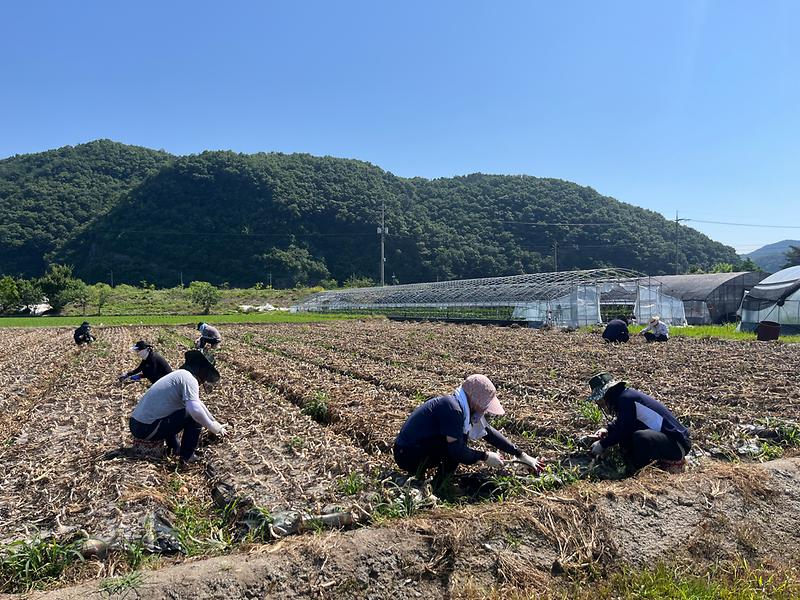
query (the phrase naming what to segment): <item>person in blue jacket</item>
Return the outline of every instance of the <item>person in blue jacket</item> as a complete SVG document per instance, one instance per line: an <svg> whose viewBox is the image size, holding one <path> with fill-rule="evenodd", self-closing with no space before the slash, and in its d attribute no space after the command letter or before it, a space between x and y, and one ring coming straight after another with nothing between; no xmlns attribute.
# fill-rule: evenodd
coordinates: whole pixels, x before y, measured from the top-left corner
<svg viewBox="0 0 800 600"><path fill-rule="evenodd" d="M608 343L623 343L629 341L628 318L625 316L621 316L610 321L603 332L602 337Z"/></svg>
<svg viewBox="0 0 800 600"><path fill-rule="evenodd" d="M456 470L459 464L471 465L482 461L492 467L503 467L504 461L498 452L471 449L468 445L469 440L482 439L495 448L516 457L517 461L538 473L543 469L543 462L523 452L487 423L486 415L501 415L506 413L497 398L495 387L486 375L475 374L469 376L453 394L429 399L414 410L402 427L395 441L393 451L395 460L400 468L421 478L429 468L437 468L433 483L434 490L438 490Z"/></svg>
<svg viewBox="0 0 800 600"><path fill-rule="evenodd" d="M591 449L592 455L599 456L612 446L619 445L631 466L637 471L654 461L663 461L669 465L681 464L691 447L689 432L661 402L639 391L627 387L625 381L617 381L609 372L601 372L590 379L588 383L591 389L590 401L596 402L603 413L614 416L607 428L601 429L595 434L599 439L592 444Z"/></svg>

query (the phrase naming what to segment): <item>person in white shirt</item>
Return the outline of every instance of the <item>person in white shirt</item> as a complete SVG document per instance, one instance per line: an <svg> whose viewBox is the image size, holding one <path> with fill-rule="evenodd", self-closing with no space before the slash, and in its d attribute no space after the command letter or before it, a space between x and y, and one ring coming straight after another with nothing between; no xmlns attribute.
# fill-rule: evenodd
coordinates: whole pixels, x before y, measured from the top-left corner
<svg viewBox="0 0 800 600"><path fill-rule="evenodd" d="M134 437L139 440L155 441L164 440L172 453L177 454L183 464L197 461L195 453L203 426L219 437L226 435L226 428L216 420L199 397L200 384L213 384L220 380L220 374L203 353L197 350L192 350L185 353L185 363L178 369L156 381L140 399L129 420L129 428ZM182 432L181 439L178 444L177 434Z"/></svg>
<svg viewBox="0 0 800 600"><path fill-rule="evenodd" d="M644 335L647 342L667 342L669 335L669 328L665 323L661 321L659 316L657 315L651 318L647 327L640 331L638 335Z"/></svg>

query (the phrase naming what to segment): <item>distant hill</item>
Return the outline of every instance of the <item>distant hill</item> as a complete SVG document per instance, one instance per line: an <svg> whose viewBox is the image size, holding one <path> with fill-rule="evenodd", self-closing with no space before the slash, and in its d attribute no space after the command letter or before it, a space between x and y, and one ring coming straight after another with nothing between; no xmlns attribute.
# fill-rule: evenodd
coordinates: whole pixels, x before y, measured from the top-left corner
<svg viewBox="0 0 800 600"><path fill-rule="evenodd" d="M800 240L785 240L767 245L743 256L749 258L765 271L772 273L781 270L786 262L786 253L792 245L800 248Z"/></svg>
<svg viewBox="0 0 800 600"><path fill-rule="evenodd" d="M352 275L379 277L379 240L376 234L383 202L386 210L386 278L404 283L441 279L494 276L554 270L554 244L558 244L558 270L615 266L656 274L674 273L675 225L657 213L624 203L568 181L535 177L475 174L434 180L401 178L363 161L300 154L211 152L181 157L104 140L38 154L12 157L0 162L0 273L39 275L48 261L73 264L78 275L88 281L107 280L113 268L115 282L149 281L165 287L197 279L240 286L272 280L276 287L315 282L330 276L341 281ZM735 251L683 225L678 232L680 270L695 266L706 269L719 262L738 263Z"/></svg>

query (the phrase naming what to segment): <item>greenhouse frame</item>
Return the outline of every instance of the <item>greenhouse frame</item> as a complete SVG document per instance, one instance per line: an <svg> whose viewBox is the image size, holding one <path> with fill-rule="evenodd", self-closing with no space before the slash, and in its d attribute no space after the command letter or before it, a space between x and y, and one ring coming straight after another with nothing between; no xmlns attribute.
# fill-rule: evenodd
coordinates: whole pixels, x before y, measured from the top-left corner
<svg viewBox="0 0 800 600"><path fill-rule="evenodd" d="M758 330L759 322L771 322L780 325L780 332L784 335L800 334L800 266L794 266L782 270L764 279L744 296L741 305L741 322L739 326L739 331L753 332Z"/></svg>
<svg viewBox="0 0 800 600"><path fill-rule="evenodd" d="M660 292L682 300L688 325L718 324L726 322L734 322L745 293L750 291L765 277L766 273L750 271L741 272L652 276L650 280L654 286L660 283Z"/></svg>
<svg viewBox="0 0 800 600"><path fill-rule="evenodd" d="M621 306L643 321L657 314L671 324L685 325L682 301L662 293L660 284L647 277L626 269L595 269L591 270L527 274L503 277L459 280L377 287L331 290L312 295L294 307L298 311L319 312L378 313L397 319L410 319L514 323L524 323L531 327L552 326L574 328L601 323L601 304Z"/></svg>

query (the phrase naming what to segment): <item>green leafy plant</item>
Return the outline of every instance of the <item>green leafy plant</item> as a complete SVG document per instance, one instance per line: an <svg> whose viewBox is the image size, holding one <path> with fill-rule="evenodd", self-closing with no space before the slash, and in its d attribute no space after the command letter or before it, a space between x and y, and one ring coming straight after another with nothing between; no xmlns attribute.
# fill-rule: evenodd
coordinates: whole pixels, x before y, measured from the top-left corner
<svg viewBox="0 0 800 600"><path fill-rule="evenodd" d="M579 402L578 409L579 415L584 419L595 425L599 425L602 422L603 416L602 412L596 403L588 401Z"/></svg>
<svg viewBox="0 0 800 600"><path fill-rule="evenodd" d="M322 424L326 424L330 423L330 414L328 404L328 396L326 392L322 391L314 391L310 399L308 399L302 407L301 412L310 417L317 422Z"/></svg>
<svg viewBox="0 0 800 600"><path fill-rule="evenodd" d="M135 594L138 587L142 584L143 580L141 573L137 571L133 571L125 575L119 577L109 578L104 580L99 584L98 588L102 595L109 598L116 595L121 600L128 597L131 592Z"/></svg>
<svg viewBox="0 0 800 600"><path fill-rule="evenodd" d="M80 541L62 542L53 537L45 538L37 534L34 538L12 542L0 546L0 590L14 593L25 592L38 588L58 579L70 564L83 560L79 550Z"/></svg>
<svg viewBox="0 0 800 600"><path fill-rule="evenodd" d="M361 474L357 472L352 472L344 478L340 479L337 486L340 492L346 495L354 495L362 491L365 487L365 482Z"/></svg>

